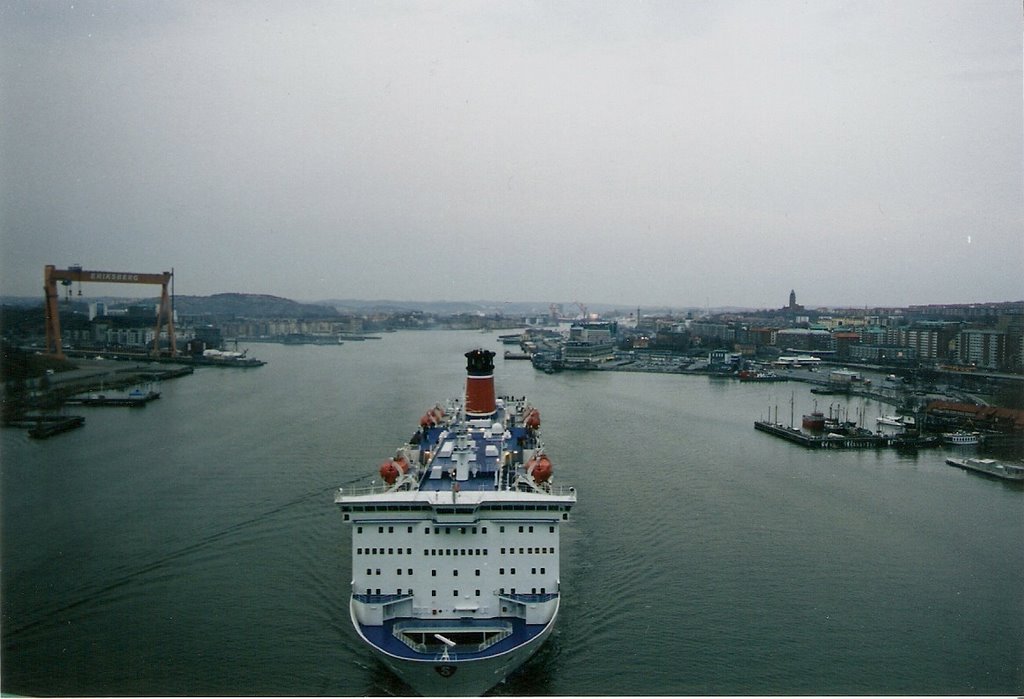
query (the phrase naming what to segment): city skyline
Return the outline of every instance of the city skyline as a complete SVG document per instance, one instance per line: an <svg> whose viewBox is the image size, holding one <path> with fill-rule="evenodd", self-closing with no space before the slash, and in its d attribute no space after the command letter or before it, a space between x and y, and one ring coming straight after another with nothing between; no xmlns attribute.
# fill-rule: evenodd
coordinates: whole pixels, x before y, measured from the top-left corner
<svg viewBox="0 0 1024 699"><path fill-rule="evenodd" d="M213 302L220 297L229 297L246 304L259 304L259 299L302 306L321 306L334 309L344 315L369 311L378 312L416 310L439 315L480 312L497 313L511 317L519 315L546 315L557 309L561 318L582 318L585 310L592 318L608 313L631 314L637 311L655 316L661 313L707 311L714 315L740 313L764 314L776 312L781 316L797 318L807 315L834 314L894 311L904 311L914 314L928 309L954 311L958 309L995 309L999 312L1018 312L1024 308L1024 299L994 299L970 303L940 302L924 304L895 304L864 306L845 304L804 305L772 304L758 306L677 304L586 303L561 299L540 301L521 299L414 300L397 298L377 299L359 298L296 299L269 294L242 292L216 292L208 295L172 294L170 298L191 304ZM159 297L124 293L77 295L77 285L72 285L70 292L62 288L57 296L62 309L66 302L74 302L79 309L88 306L91 310L98 304L114 308L143 304L159 305ZM32 296L0 295L1 303L24 307L44 304L44 295Z"/></svg>
<svg viewBox="0 0 1024 699"><path fill-rule="evenodd" d="M1020 6L1011 2L801 3L722 2L390 5L267 3L258 7L186 2L123 4L8 3L0 11L0 80L6 97L0 104L0 295L41 296L43 265L150 273L175 269L178 294L263 293L301 301L354 299L579 301L588 305L781 308L791 287L807 308L983 303L1024 299L1024 215L1021 195L1022 93ZM86 295L145 294L142 288L90 285Z"/></svg>

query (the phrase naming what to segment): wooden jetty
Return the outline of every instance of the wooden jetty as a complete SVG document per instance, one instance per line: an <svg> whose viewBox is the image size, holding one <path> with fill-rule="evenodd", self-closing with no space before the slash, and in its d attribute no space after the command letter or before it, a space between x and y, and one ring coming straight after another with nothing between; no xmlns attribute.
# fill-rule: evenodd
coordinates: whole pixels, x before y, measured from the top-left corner
<svg viewBox="0 0 1024 699"><path fill-rule="evenodd" d="M4 421L4 426L27 428L29 436L38 439L44 439L57 434L84 426L85 418L81 416L51 415L24 415L19 417L10 419Z"/></svg>

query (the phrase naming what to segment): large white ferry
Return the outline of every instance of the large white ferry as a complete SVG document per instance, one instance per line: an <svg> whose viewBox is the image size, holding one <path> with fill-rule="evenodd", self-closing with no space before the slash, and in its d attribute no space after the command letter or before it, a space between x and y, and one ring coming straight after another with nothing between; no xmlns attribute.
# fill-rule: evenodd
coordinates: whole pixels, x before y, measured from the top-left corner
<svg viewBox="0 0 1024 699"><path fill-rule="evenodd" d="M414 436L380 467L381 484L359 489L340 489L335 499L352 531L352 572L350 613L355 630L385 665L421 695L473 695L485 692L518 667L540 647L553 629L560 603L559 528L576 502L575 489L552 485L552 465L539 438L540 414L523 398L495 396L493 352L479 349L468 352L465 397L426 411Z"/></svg>

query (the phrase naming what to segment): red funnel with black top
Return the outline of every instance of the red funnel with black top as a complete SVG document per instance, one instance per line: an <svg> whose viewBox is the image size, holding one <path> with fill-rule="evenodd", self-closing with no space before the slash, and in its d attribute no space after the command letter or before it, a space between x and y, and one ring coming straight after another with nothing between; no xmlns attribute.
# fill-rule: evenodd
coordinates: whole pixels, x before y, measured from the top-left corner
<svg viewBox="0 0 1024 699"><path fill-rule="evenodd" d="M496 407L494 383L494 365L493 360L495 353L489 350L477 349L466 353L467 363L466 402L466 415L471 418L480 418L492 416L496 411Z"/></svg>

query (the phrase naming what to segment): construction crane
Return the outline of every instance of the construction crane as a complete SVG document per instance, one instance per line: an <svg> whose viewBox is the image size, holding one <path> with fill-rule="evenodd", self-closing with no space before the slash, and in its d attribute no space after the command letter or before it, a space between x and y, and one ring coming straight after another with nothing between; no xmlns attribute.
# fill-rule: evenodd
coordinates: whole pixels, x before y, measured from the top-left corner
<svg viewBox="0 0 1024 699"><path fill-rule="evenodd" d="M59 300L57 286L58 282L65 286L69 286L74 282L122 283L129 284L159 284L162 288L160 306L158 312L152 354L159 354L159 342L161 329L165 319L170 347L171 357L176 356L176 348L174 324L169 291L169 286L173 278L173 271L154 274L96 271L84 270L79 266L75 265L65 269L58 269L53 265L45 265L44 271L46 354L60 359L64 358L61 336L58 304Z"/></svg>

